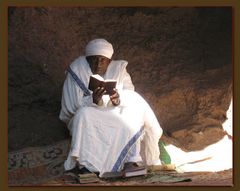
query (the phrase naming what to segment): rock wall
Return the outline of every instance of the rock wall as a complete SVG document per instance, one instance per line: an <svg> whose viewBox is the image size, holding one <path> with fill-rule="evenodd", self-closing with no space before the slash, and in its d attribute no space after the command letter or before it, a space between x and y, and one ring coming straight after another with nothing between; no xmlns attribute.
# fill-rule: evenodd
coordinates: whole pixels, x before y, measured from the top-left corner
<svg viewBox="0 0 240 191"><path fill-rule="evenodd" d="M126 59L129 63L127 69L131 75L137 91L148 101L155 112L164 131L163 139L181 147L186 150L198 150L219 140L224 134L222 127L232 94L232 11L230 7L193 8L155 7L150 8L138 7L111 8L97 7L9 7L8 30L9 49L8 54L9 140L9 151L29 146L46 145L65 138L69 136L65 126L58 118L60 108L61 94L64 77L64 70L73 60L84 53L84 48L88 41L94 38L104 38L112 43L115 51L113 59Z"/></svg>

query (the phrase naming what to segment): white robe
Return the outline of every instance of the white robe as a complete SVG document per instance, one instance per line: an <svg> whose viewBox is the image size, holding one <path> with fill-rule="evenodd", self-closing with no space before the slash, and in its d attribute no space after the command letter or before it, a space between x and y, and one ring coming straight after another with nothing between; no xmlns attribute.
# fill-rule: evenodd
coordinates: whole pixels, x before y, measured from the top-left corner
<svg viewBox="0 0 240 191"><path fill-rule="evenodd" d="M104 77L106 79L116 79L118 92L119 92L121 101L120 105L116 107L109 105L110 101L108 96L104 96L104 105L100 107L93 103L92 96L86 96L73 79L69 72L64 83L62 99L62 108L60 114L60 119L66 123L72 136L71 148L67 159L64 166L67 171L76 165L76 161L72 157L76 157L79 163L94 171L99 171L101 176L106 172L112 172L119 171L123 168L123 164L128 160L132 148L141 146L141 158L146 165L151 165L160 164L158 142L162 134L162 130L155 115L149 105L140 95L135 92L130 76L126 71L127 61L112 61L109 66ZM85 57L80 57L69 66L87 87L89 82L89 77L92 73Z"/></svg>

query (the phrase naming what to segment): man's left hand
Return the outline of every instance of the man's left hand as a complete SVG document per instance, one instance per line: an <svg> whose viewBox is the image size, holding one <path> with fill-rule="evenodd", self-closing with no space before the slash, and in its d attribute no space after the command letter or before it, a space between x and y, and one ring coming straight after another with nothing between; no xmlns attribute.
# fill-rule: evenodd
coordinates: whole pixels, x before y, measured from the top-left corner
<svg viewBox="0 0 240 191"><path fill-rule="evenodd" d="M118 106L120 103L120 96L116 89L114 89L114 94L111 95L110 98L111 101L114 106Z"/></svg>

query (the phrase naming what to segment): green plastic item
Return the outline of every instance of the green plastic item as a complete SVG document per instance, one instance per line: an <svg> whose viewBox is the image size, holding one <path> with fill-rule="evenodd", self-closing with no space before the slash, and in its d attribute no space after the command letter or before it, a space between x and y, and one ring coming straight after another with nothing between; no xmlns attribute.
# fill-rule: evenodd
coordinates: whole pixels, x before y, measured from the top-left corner
<svg viewBox="0 0 240 191"><path fill-rule="evenodd" d="M171 164L171 158L165 147L165 146L164 142L160 140L159 142L160 154L160 159L163 165L164 164Z"/></svg>

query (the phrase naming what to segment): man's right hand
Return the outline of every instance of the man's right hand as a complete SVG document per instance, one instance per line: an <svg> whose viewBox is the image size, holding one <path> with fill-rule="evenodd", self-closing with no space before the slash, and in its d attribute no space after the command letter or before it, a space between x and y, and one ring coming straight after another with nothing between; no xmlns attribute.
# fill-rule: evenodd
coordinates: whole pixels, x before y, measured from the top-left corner
<svg viewBox="0 0 240 191"><path fill-rule="evenodd" d="M96 105L97 104L101 101L102 97L106 92L107 91L103 88L98 87L98 88L94 90L92 95L93 101Z"/></svg>

